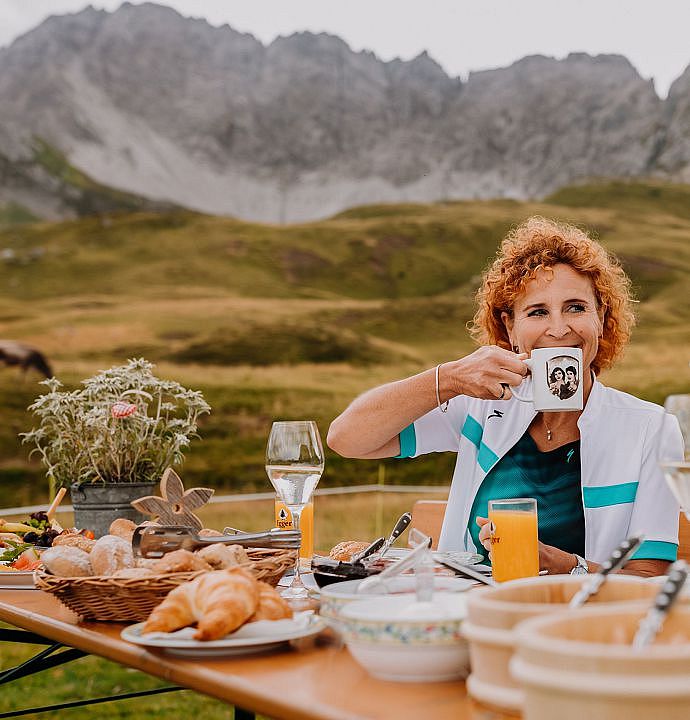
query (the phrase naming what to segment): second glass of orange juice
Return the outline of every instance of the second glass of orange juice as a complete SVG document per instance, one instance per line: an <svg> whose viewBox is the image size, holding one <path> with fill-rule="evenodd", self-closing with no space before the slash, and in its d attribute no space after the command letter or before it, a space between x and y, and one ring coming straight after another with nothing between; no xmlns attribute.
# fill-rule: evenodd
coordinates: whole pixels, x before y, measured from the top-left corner
<svg viewBox="0 0 690 720"><path fill-rule="evenodd" d="M515 499L495 500L490 501L488 514L491 530L491 557L494 579L499 582L523 577L538 576L539 570L537 504L534 498L519 498Z"/></svg>

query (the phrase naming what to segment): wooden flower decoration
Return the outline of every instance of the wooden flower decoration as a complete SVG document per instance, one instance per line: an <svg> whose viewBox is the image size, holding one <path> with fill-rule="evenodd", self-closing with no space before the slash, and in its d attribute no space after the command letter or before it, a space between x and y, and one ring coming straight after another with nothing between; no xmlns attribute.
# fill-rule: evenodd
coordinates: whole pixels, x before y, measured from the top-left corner
<svg viewBox="0 0 690 720"><path fill-rule="evenodd" d="M214 489L204 488L193 488L185 491L183 484L180 478L172 468L168 468L164 473L160 482L161 497L157 496L146 496L131 502L133 507L144 514L152 515L156 521L163 525L173 525L190 527L198 531L203 527L203 523L192 511L201 507L207 503L214 493Z"/></svg>

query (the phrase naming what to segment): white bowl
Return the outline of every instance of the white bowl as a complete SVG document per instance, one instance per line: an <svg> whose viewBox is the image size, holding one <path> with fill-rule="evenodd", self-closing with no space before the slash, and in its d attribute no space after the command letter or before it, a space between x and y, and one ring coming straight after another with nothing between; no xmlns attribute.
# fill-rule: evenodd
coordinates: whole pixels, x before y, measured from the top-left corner
<svg viewBox="0 0 690 720"><path fill-rule="evenodd" d="M352 602L394 595L406 595L410 601L414 599L414 595L416 588L416 581L413 575L397 576L387 580L385 589L369 593L358 594L357 589L361 583L361 579L346 581L325 586L320 592L320 607L319 614L329 622L337 620L343 608ZM473 586L474 582L470 580L448 576L434 576L434 591L439 592L465 592Z"/></svg>
<svg viewBox="0 0 690 720"><path fill-rule="evenodd" d="M349 650L357 662L376 678L404 682L433 682L455 680L465 677L469 671L469 658L467 642L461 635L461 626L466 614L466 596L460 592L435 593L430 603L417 603L412 595L393 595L351 602L341 610L339 626Z"/></svg>

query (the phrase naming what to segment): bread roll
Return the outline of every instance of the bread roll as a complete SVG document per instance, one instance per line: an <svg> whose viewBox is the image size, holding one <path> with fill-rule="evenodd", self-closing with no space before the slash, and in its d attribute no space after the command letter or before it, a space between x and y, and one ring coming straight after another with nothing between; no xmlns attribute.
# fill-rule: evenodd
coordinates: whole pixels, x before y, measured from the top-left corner
<svg viewBox="0 0 690 720"><path fill-rule="evenodd" d="M330 558L340 561L350 561L352 556L368 547L370 543L358 541L344 541L332 548L329 554Z"/></svg>
<svg viewBox="0 0 690 720"><path fill-rule="evenodd" d="M115 572L112 577L123 578L140 578L152 576L154 573L151 569L142 567L135 567L131 568L124 568Z"/></svg>
<svg viewBox="0 0 690 720"><path fill-rule="evenodd" d="M155 566L159 559L137 557L135 560L135 568L143 568L151 570L155 572Z"/></svg>
<svg viewBox="0 0 690 720"><path fill-rule="evenodd" d="M223 536L223 533L217 530L212 529L208 528L202 528L198 533L198 535L203 537L205 536L212 537L219 536Z"/></svg>
<svg viewBox="0 0 690 720"><path fill-rule="evenodd" d="M90 553L94 546L96 541L83 535L76 533L65 533L55 537L52 542L52 547L61 546L69 546L76 547L88 553Z"/></svg>
<svg viewBox="0 0 690 720"><path fill-rule="evenodd" d="M85 551L73 546L57 546L45 550L41 555L41 560L46 570L54 575L62 577L84 577L92 575L92 571L90 561L90 555Z"/></svg>
<svg viewBox="0 0 690 720"><path fill-rule="evenodd" d="M131 544L134 531L137 526L133 521L125 518L118 518L111 523L109 530L109 534L120 537Z"/></svg>
<svg viewBox="0 0 690 720"><path fill-rule="evenodd" d="M181 549L166 554L154 563L152 567L156 573L162 573L187 572L199 570L212 570L211 565L207 562L193 553L187 550Z"/></svg>
<svg viewBox="0 0 690 720"><path fill-rule="evenodd" d="M204 547L196 552L196 556L201 558L208 563L215 569L225 569L249 562L249 558L245 549L238 545L231 545L215 544Z"/></svg>
<svg viewBox="0 0 690 720"><path fill-rule="evenodd" d="M99 576L109 576L122 569L134 567L134 560L131 545L121 538L113 535L105 535L96 541L89 555L93 574Z"/></svg>

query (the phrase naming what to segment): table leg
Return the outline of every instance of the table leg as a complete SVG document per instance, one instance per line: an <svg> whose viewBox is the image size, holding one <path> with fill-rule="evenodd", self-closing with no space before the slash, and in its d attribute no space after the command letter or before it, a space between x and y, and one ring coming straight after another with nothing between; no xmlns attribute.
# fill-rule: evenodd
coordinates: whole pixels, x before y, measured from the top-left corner
<svg viewBox="0 0 690 720"><path fill-rule="evenodd" d="M7 683L86 656L88 653L56 643L43 637L27 631L12 629L0 628L0 641L48 645L48 647L19 665L0 672L0 685ZM183 690L184 688L174 686L103 697L33 708L23 709L0 714L0 719L59 710L113 701ZM56 652L62 648L62 652Z"/></svg>
<svg viewBox="0 0 690 720"><path fill-rule="evenodd" d="M60 653L53 655L57 650L64 647L61 643L51 645L47 648L23 663L7 670L0 672L0 685L69 662L84 657L87 653L74 649L67 649Z"/></svg>
<svg viewBox="0 0 690 720"><path fill-rule="evenodd" d="M118 695L84 700L46 706L19 710L6 713L0 713L0 719L23 716L23 715L34 714L71 708L133 698L182 690L186 688L174 687L161 688Z"/></svg>
<svg viewBox="0 0 690 720"><path fill-rule="evenodd" d="M255 713L236 706L235 705L234 714L234 720L255 720Z"/></svg>

